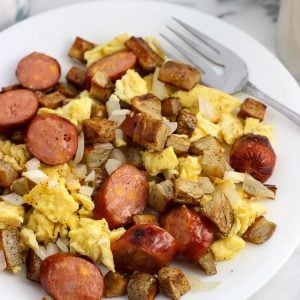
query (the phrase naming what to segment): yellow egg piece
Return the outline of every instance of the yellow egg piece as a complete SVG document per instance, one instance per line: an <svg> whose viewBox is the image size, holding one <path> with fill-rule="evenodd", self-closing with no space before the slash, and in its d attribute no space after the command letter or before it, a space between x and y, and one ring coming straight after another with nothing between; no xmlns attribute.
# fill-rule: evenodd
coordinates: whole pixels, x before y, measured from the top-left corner
<svg viewBox="0 0 300 300"><path fill-rule="evenodd" d="M251 133L260 135L265 136L271 141L272 141L272 132L273 130L271 125L264 124L259 121L258 119L254 118L247 118L245 121L244 130L244 134L248 134Z"/></svg>
<svg viewBox="0 0 300 300"><path fill-rule="evenodd" d="M220 125L222 134L224 139L227 144L231 145L239 136L243 135L243 125L241 121L238 118L231 114L226 113L221 116L221 119L219 125Z"/></svg>
<svg viewBox="0 0 300 300"><path fill-rule="evenodd" d="M16 229L22 225L24 218L24 208L23 206L19 206L13 205L5 201L0 201L0 230L3 229Z"/></svg>
<svg viewBox="0 0 300 300"><path fill-rule="evenodd" d="M201 172L201 166L199 162L198 157L192 156L186 156L188 157L183 157L178 159L179 163L179 177L183 179L189 179L187 180L197 181Z"/></svg>
<svg viewBox="0 0 300 300"><path fill-rule="evenodd" d="M39 248L39 246L35 235L32 229L24 228L20 231L20 243L21 247L23 250L28 249L38 250Z"/></svg>

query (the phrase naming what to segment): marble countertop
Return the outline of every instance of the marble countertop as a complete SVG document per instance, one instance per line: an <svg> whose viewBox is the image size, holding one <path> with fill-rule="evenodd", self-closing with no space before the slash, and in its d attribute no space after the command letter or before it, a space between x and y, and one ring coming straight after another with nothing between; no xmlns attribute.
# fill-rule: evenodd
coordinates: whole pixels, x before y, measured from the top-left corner
<svg viewBox="0 0 300 300"><path fill-rule="evenodd" d="M203 1L195 0L165 0L168 2L176 3L203 11L218 17L230 23L251 35L268 49L275 55L277 55L276 48L276 21L279 4L279 0L207 0ZM300 245L285 264L269 282L253 296L249 300L283 300L281 299L293 300L300 299L300 286L299 282L300 274ZM29 16L31 16L50 9L66 5L86 1L84 0L29 0L30 6Z"/></svg>

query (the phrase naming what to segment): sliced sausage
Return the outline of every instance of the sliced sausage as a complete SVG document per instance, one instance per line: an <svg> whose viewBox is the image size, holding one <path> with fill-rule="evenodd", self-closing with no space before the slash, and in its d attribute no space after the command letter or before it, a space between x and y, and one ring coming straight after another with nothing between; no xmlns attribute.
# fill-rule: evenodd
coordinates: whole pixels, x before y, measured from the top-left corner
<svg viewBox="0 0 300 300"><path fill-rule="evenodd" d="M153 224L139 224L131 227L126 232L118 241L111 243L111 249L113 254L116 270L130 273L134 271L138 271L153 274L159 271L163 267L168 265L174 258L177 252L177 248L175 240L167 231Z"/></svg>
<svg viewBox="0 0 300 300"><path fill-rule="evenodd" d="M38 99L32 91L24 89L20 89L18 90L14 90L6 92L0 94L0 130L19 127L27 123L36 113L38 109Z"/></svg>
<svg viewBox="0 0 300 300"><path fill-rule="evenodd" d="M43 53L33 52L27 56L22 59L18 64L16 72L16 75L22 86L30 89L37 90L46 90L56 85L58 82L61 75L60 65L55 59Z"/></svg>
<svg viewBox="0 0 300 300"><path fill-rule="evenodd" d="M95 195L93 199L95 203L94 218L97 219L105 218L107 221L111 229L126 225L132 222L133 215L143 212L148 199L148 180L145 172L140 170L133 165L129 164L125 164L111 174L102 185Z"/></svg>
<svg viewBox="0 0 300 300"><path fill-rule="evenodd" d="M41 284L48 294L56 300L73 300L77 299L94 300L98 300L102 299L104 286L103 277L101 271L92 263L82 258L63 253L58 253L46 258L41 265Z"/></svg>
<svg viewBox="0 0 300 300"><path fill-rule="evenodd" d="M30 152L36 157L43 162L50 165L56 165L64 163L70 160L75 155L78 144L78 136L76 127L66 119L53 114L43 114L35 117L31 122L28 128L26 136L26 144Z"/></svg>
<svg viewBox="0 0 300 300"><path fill-rule="evenodd" d="M212 241L214 236L214 228L205 217L203 217L187 208L188 207L176 207L172 209L160 217L159 221L160 225L174 237L176 241L178 248L178 253L198 263L199 258L206 252Z"/></svg>
<svg viewBox="0 0 300 300"><path fill-rule="evenodd" d="M86 88L89 90L91 86L91 80L94 75L99 71L105 71L108 77L113 81L119 78L124 74L125 74L127 70L134 67L136 63L136 57L134 53L129 51L122 51L107 56L95 62L88 68L87 73L86 84Z"/></svg>

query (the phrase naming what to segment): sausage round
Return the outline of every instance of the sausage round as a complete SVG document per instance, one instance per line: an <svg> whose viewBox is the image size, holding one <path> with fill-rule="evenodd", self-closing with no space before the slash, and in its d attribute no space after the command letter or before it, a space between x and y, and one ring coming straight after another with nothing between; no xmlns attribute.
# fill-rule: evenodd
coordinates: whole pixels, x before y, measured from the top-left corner
<svg viewBox="0 0 300 300"><path fill-rule="evenodd" d="M41 279L41 284L48 294L56 300L72 300L76 299L95 300L102 299L104 286L103 276L100 270L92 263L82 258L64 253L58 253L48 257L42 262L40 271Z"/></svg>
<svg viewBox="0 0 300 300"><path fill-rule="evenodd" d="M176 241L178 248L178 253L186 257L191 259L193 261L198 262L199 258L204 254L210 245L213 240L215 230L213 226L207 219L192 211L187 208L188 207L176 207L167 212L160 217L159 221L160 225L174 237Z"/></svg>
<svg viewBox="0 0 300 300"><path fill-rule="evenodd" d="M78 143L78 136L76 127L66 119L53 114L42 114L35 117L31 122L27 130L26 137L26 144L30 152L37 158L43 162L50 165L56 165L64 163L70 160L76 154Z"/></svg>
<svg viewBox="0 0 300 300"><path fill-rule="evenodd" d="M153 274L159 271L163 267L168 265L175 257L177 252L177 248L175 240L167 231L153 224L139 224L133 226L127 230L125 234L121 236L121 238L111 244L111 249L113 254L116 270L120 272L129 272L138 271Z"/></svg>
<svg viewBox="0 0 300 300"><path fill-rule="evenodd" d="M43 53L33 52L22 59L18 64L16 71L16 75L19 81L22 85L24 87L35 90L46 90L56 85L58 82L61 75L60 65L55 59Z"/></svg>
<svg viewBox="0 0 300 300"><path fill-rule="evenodd" d="M95 75L97 71L105 71L108 77L113 81L119 78L124 74L125 74L127 70L134 67L136 63L136 57L134 53L129 51L121 51L104 57L101 59L95 62L89 67L87 71L86 83L86 87L89 91L91 84L91 78Z"/></svg>
<svg viewBox="0 0 300 300"><path fill-rule="evenodd" d="M36 113L38 109L38 102L37 98L33 92L29 90L23 89L17 89L19 90L14 90L6 92L0 94L0 129L4 129L15 128L23 125L27 123Z"/></svg>
<svg viewBox="0 0 300 300"><path fill-rule="evenodd" d="M135 214L141 213L144 209L147 203L149 190L147 177L145 172L140 170L133 165L129 164L124 164L116 170L108 177L94 196L93 199L95 203L94 218L97 219L105 218L107 221L110 228L113 229L128 224L132 222L132 216Z"/></svg>

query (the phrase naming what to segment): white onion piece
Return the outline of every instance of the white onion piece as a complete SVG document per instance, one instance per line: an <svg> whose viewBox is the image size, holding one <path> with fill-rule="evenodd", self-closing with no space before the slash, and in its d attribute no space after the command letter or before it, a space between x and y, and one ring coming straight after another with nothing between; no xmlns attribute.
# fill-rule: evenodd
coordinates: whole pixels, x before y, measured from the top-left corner
<svg viewBox="0 0 300 300"><path fill-rule="evenodd" d="M28 171L35 170L40 168L40 162L37 158L33 158L28 161L27 162L25 165L25 166L27 170Z"/></svg>
<svg viewBox="0 0 300 300"><path fill-rule="evenodd" d="M55 179L51 179L53 180L49 180L47 184L47 185L49 189L53 189L57 188L58 184L58 181Z"/></svg>
<svg viewBox="0 0 300 300"><path fill-rule="evenodd" d="M78 145L75 157L73 163L74 167L75 166L79 163L80 163L83 158L84 152L84 135L83 131L82 131L79 136L78 139Z"/></svg>
<svg viewBox="0 0 300 300"><path fill-rule="evenodd" d="M95 180L96 176L95 172L93 169L85 178L85 182L90 182Z"/></svg>
<svg viewBox="0 0 300 300"><path fill-rule="evenodd" d="M87 166L84 164L79 164L71 169L73 174L78 178L80 179L84 179L86 177L87 173Z"/></svg>
<svg viewBox="0 0 300 300"><path fill-rule="evenodd" d="M23 172L22 175L32 181L37 184L39 184L47 180L48 180L48 176L42 171L37 169L38 170L34 170Z"/></svg>
<svg viewBox="0 0 300 300"><path fill-rule="evenodd" d="M158 80L158 76L160 69L161 68L156 68L154 73L153 76L152 86L152 90L151 90L154 95L159 98L162 99L166 97L165 84L162 82Z"/></svg>
<svg viewBox="0 0 300 300"><path fill-rule="evenodd" d="M122 115L127 115L131 113L131 111L127 109L118 109L120 110L116 110L112 111L111 116Z"/></svg>
<svg viewBox="0 0 300 300"><path fill-rule="evenodd" d="M230 180L234 183L238 183L246 181L245 180L245 173L242 173L234 171L225 171L223 179L226 180Z"/></svg>
<svg viewBox="0 0 300 300"><path fill-rule="evenodd" d="M57 253L59 252L58 246L54 243L50 242L46 245L46 249L47 257Z"/></svg>
<svg viewBox="0 0 300 300"><path fill-rule="evenodd" d="M119 110L121 109L119 100L118 99L115 95L115 97L113 97L113 94L106 103L106 109L109 117L111 115L114 110Z"/></svg>
<svg viewBox="0 0 300 300"><path fill-rule="evenodd" d="M82 195L90 196L92 195L94 190L93 188L88 186L82 185L79 190L79 193L84 194Z"/></svg>
<svg viewBox="0 0 300 300"><path fill-rule="evenodd" d="M56 244L59 249L60 250L65 253L68 253L69 252L69 248L67 246L61 239L62 238L58 238L56 242Z"/></svg>
<svg viewBox="0 0 300 300"><path fill-rule="evenodd" d="M110 143L96 143L95 145L94 143L94 148L97 149L109 150L114 148L112 144Z"/></svg>
<svg viewBox="0 0 300 300"><path fill-rule="evenodd" d="M122 114L118 115L111 115L108 119L112 121L116 122L118 127L123 123L126 118L126 115L125 114Z"/></svg>
<svg viewBox="0 0 300 300"><path fill-rule="evenodd" d="M198 99L199 109L200 111L203 117L204 117L212 122L217 122L220 116L218 111L215 106L210 103L205 97L201 96L200 95Z"/></svg>
<svg viewBox="0 0 300 300"><path fill-rule="evenodd" d="M45 246L40 246L39 244L39 248L38 250L34 250L37 256L43 261L47 256L47 251Z"/></svg>
<svg viewBox="0 0 300 300"><path fill-rule="evenodd" d="M18 206L20 206L25 203L24 202L23 197L22 197L19 195L15 193L11 193L6 195L1 195L0 198L5 201L13 205Z"/></svg>
<svg viewBox="0 0 300 300"><path fill-rule="evenodd" d="M112 173L122 165L122 164L119 160L115 159L108 159L106 163L105 164L105 168L108 174L110 175Z"/></svg>
<svg viewBox="0 0 300 300"><path fill-rule="evenodd" d="M125 163L126 162L126 158L124 154L121 150L117 149L113 149L110 155L111 160L112 159L115 159L121 162L121 163Z"/></svg>
<svg viewBox="0 0 300 300"><path fill-rule="evenodd" d="M259 181L255 179L250 175L249 174L245 174L245 180L243 186L243 190L247 193L251 195L263 198L269 198L274 199L275 196L273 191L272 191L265 186Z"/></svg>
<svg viewBox="0 0 300 300"><path fill-rule="evenodd" d="M71 245L70 244L70 239L67 237L60 237L59 239L67 246Z"/></svg>
<svg viewBox="0 0 300 300"><path fill-rule="evenodd" d="M6 262L5 256L3 250L0 250L0 272L5 270L7 265Z"/></svg>
<svg viewBox="0 0 300 300"><path fill-rule="evenodd" d="M175 132L177 128L178 124L177 122L164 121L165 125L169 127L171 131L171 133Z"/></svg>

